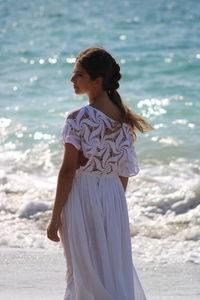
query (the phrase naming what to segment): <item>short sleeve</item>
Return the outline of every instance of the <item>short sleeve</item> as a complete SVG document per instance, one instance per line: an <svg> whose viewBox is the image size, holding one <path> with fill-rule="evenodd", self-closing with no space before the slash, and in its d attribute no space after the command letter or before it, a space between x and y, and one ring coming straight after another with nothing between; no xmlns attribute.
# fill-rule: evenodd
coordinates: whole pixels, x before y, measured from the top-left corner
<svg viewBox="0 0 200 300"><path fill-rule="evenodd" d="M61 133L62 142L65 143L69 143L73 145L74 145L77 150L80 150L81 147L79 122L78 121L76 117L73 113L69 113L66 117Z"/></svg>
<svg viewBox="0 0 200 300"><path fill-rule="evenodd" d="M118 168L118 172L119 176L129 177L134 176L138 174L140 170L138 164L137 158L134 145L134 137L131 130L128 130L127 135L127 140L129 141L129 145L124 152L123 158L122 159L119 164Z"/></svg>
<svg viewBox="0 0 200 300"><path fill-rule="evenodd" d="M139 172L139 168L136 155L134 146L132 146L131 149L129 149L124 157L120 162L119 166L118 171L119 176L129 177L137 175Z"/></svg>

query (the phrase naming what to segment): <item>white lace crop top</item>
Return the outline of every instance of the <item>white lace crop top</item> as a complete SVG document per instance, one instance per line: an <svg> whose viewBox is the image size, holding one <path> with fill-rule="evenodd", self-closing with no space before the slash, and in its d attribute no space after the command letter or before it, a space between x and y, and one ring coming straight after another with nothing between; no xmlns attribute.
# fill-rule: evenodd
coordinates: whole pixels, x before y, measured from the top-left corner
<svg viewBox="0 0 200 300"><path fill-rule="evenodd" d="M133 144L134 140L133 134L130 126L126 123L121 123L112 119L99 110L89 105L87 105L68 113L62 131L62 143L71 143L79 150L83 151L83 155L88 159L86 164L80 167L79 171L80 171L98 174L115 174L127 177L136 175L139 171L134 146Z"/></svg>

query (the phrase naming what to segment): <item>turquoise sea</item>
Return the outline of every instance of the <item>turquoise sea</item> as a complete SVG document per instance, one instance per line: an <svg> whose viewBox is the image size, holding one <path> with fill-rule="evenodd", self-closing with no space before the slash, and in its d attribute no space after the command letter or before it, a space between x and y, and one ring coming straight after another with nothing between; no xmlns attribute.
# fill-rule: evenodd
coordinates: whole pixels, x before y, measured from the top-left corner
<svg viewBox="0 0 200 300"><path fill-rule="evenodd" d="M62 157L62 146L60 140L60 133L65 113L88 103L85 97L74 95L69 79L73 71L75 57L81 49L98 44L111 52L121 66L122 78L119 92L126 103L136 112L144 116L157 130L143 136L139 134L136 146L141 171L139 175L131 180L127 194L129 210L131 233L136 242L135 253L148 260L153 258L200 262L200 167L199 163L200 143L200 104L199 100L200 88L200 0L136 0L93 0L80 1L62 0L58 2L51 0L46 1L0 0L0 44L1 48L0 73L0 124L1 138L0 153L1 213L3 224L0 231L6 229L6 234L0 241L0 246L48 248L52 245L43 237L54 195L57 173ZM34 234L26 235L34 228ZM147 249L140 254L141 248ZM152 251L152 244L156 245Z"/></svg>

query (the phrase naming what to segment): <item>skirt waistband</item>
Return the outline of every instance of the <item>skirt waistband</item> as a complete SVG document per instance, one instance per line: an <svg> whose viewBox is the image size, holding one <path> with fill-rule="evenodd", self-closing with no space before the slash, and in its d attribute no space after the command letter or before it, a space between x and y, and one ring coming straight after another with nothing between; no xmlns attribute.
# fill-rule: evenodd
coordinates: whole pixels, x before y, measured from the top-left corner
<svg viewBox="0 0 200 300"><path fill-rule="evenodd" d="M100 173L90 172L86 172L81 170L77 170L76 173L76 175L82 174L86 174L87 175L102 178L100 177L105 177L114 178L119 177L119 175L115 173L108 173L110 174L104 173Z"/></svg>

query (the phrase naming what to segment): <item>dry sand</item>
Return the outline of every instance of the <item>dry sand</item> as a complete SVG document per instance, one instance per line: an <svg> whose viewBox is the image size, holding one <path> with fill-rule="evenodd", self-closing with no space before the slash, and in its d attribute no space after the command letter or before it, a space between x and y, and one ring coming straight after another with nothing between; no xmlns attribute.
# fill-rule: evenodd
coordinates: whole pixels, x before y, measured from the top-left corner
<svg viewBox="0 0 200 300"><path fill-rule="evenodd" d="M1 266L0 279L0 300L62 300L65 287L65 262L63 256L62 250L56 248L54 252L43 250L34 250L12 249L0 248L0 262ZM136 260L135 264L141 280L148 300L200 300L200 266L191 263L183 264L158 264L146 263Z"/></svg>

